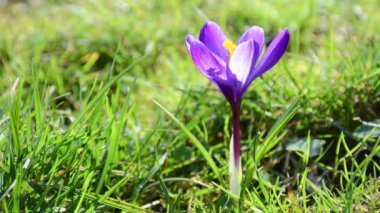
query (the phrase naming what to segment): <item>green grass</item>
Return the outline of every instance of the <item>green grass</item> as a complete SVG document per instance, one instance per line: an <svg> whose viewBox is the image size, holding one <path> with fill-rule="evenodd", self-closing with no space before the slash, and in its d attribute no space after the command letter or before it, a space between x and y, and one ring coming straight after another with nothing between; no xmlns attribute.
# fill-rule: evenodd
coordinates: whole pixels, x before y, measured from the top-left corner
<svg viewBox="0 0 380 213"><path fill-rule="evenodd" d="M220 1L105 1L41 1L37 3L9 3L0 7L0 155L0 212L152 212L231 212L377 212L380 208L380 60L380 13L380 6L377 0L348 0ZM291 34L290 46L280 63L272 70L253 82L243 102L241 121L242 130L243 192L240 198L228 191L228 147L231 129L231 114L228 104L215 87L197 71L186 51L184 40L187 33L196 34L206 20L213 20L219 23L232 39L236 39L248 26L259 25L265 29L268 42L282 28L288 27Z"/></svg>

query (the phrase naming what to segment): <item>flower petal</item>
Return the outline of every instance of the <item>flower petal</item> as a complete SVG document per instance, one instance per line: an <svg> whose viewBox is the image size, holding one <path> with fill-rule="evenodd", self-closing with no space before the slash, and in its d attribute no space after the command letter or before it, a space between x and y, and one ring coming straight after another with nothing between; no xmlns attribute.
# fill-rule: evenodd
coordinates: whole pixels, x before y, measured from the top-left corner
<svg viewBox="0 0 380 213"><path fill-rule="evenodd" d="M223 60L214 55L204 44L197 39L190 35L186 36L186 45L194 63L202 74L215 83L218 78L226 80L226 68L225 70L226 65Z"/></svg>
<svg viewBox="0 0 380 213"><path fill-rule="evenodd" d="M227 37L224 34L223 32L218 25L214 22L206 22L200 32L199 39L202 43L208 47L213 53L217 55L226 62L228 61L228 53L226 49L224 48L223 44L226 39L227 41Z"/></svg>
<svg viewBox="0 0 380 213"><path fill-rule="evenodd" d="M255 26L253 26L246 30L240 38L238 43L241 43L252 39L253 40L257 42L259 46L259 51L258 49L259 56L261 53L262 49L265 44L265 38L264 31L261 27Z"/></svg>
<svg viewBox="0 0 380 213"><path fill-rule="evenodd" d="M253 69L257 59L257 47L258 47L253 40L250 40L245 42L238 44L230 60L229 67L230 71L236 76L237 80L241 82L244 85L247 79L247 78L251 71Z"/></svg>
<svg viewBox="0 0 380 213"><path fill-rule="evenodd" d="M185 39L185 41L186 47L190 55L190 51L191 45L189 44L193 42L198 39L195 39L195 37L191 35L187 35Z"/></svg>
<svg viewBox="0 0 380 213"><path fill-rule="evenodd" d="M236 94L235 96L236 81L234 76L228 76L233 78L227 79L226 64L223 60L213 53L201 42L197 39L190 35L186 36L186 45L189 52L195 64L200 72L216 85L229 102L234 102Z"/></svg>
<svg viewBox="0 0 380 213"><path fill-rule="evenodd" d="M275 37L268 47L256 68L252 77L253 78L252 80L261 75L273 67L280 59L284 53L288 45L289 39L289 34L288 29L284 29Z"/></svg>

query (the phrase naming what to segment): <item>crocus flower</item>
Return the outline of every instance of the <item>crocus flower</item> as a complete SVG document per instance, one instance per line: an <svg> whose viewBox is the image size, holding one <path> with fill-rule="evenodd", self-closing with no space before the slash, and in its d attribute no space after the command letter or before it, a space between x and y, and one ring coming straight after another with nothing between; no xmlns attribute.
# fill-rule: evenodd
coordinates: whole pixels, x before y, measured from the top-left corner
<svg viewBox="0 0 380 213"><path fill-rule="evenodd" d="M243 97L252 81L273 67L278 62L288 46L289 38L289 33L287 29L282 30L273 40L267 48L265 52L262 54L265 43L265 38L263 29L257 26L253 26L245 31L236 44L227 38L223 32L217 24L213 22L206 22L201 31L198 39L191 35L187 35L186 40L186 46L191 56L194 63L201 73L214 83L223 94L230 104L233 114L233 132L230 145L230 188L233 193L240 195L241 170L240 147L240 128L239 124L240 116L240 108Z"/></svg>

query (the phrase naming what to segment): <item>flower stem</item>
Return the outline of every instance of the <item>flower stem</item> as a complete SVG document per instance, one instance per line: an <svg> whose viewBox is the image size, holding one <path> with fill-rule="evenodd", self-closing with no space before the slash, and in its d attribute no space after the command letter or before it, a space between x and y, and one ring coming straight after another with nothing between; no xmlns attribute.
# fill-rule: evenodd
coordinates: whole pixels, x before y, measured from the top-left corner
<svg viewBox="0 0 380 213"><path fill-rule="evenodd" d="M234 106L232 106L233 116L233 144L234 158L234 162L236 166L240 166L240 125L240 103L238 103Z"/></svg>
<svg viewBox="0 0 380 213"><path fill-rule="evenodd" d="M231 104L231 108L233 113L233 132L230 143L230 149L229 153L230 153L229 159L230 165L229 164L230 182L230 191L235 194L239 196L240 196L241 186L240 187L242 176L241 162L240 153L240 102L239 102L235 104Z"/></svg>

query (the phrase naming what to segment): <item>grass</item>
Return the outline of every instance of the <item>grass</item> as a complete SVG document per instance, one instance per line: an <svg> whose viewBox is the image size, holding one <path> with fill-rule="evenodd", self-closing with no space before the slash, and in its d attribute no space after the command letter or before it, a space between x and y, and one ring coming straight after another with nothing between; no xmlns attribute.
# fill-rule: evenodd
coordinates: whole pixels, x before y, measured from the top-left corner
<svg viewBox="0 0 380 213"><path fill-rule="evenodd" d="M224 1L220 3L205 1L95 1L43 1L31 3L13 2L0 6L0 162L0 208L2 212L119 212L217 212L221 211L264 212L375 212L380 209L380 132L380 68L379 5L376 0L338 1L319 0L249 1ZM211 19L219 23L231 38L236 39L248 26L259 25L265 29L268 42L281 28L288 27L291 33L291 42L286 54L274 69L253 82L243 102L241 124L242 128L243 192L240 198L228 191L228 147L231 129L231 114L227 103L219 92L196 69L186 51L184 40L187 33L197 34L204 22Z"/></svg>

